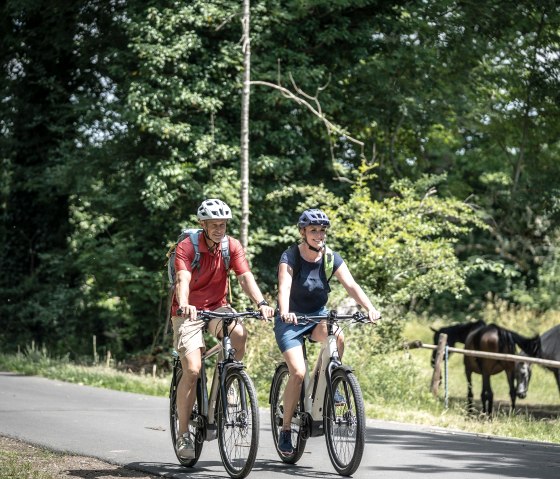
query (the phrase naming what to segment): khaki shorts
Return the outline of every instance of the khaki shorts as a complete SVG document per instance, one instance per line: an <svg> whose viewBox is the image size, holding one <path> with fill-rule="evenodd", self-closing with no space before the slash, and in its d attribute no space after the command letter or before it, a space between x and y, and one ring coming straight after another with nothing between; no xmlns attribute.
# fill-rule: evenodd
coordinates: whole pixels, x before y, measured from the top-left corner
<svg viewBox="0 0 560 479"><path fill-rule="evenodd" d="M221 332L221 320L213 320L207 323L202 320L191 321L186 318L176 316L172 316L173 332L173 347L179 353L180 357L185 357L189 354L198 349L205 350L205 344L203 334L205 324L208 324L208 331L212 334L217 337L219 332ZM216 309L215 312L234 312L233 308L225 306Z"/></svg>

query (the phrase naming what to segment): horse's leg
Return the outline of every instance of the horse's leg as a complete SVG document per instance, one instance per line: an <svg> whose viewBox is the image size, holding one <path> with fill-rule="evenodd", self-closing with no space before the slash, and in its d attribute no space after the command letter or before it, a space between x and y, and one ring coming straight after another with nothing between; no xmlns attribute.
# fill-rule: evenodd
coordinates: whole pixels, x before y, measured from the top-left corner
<svg viewBox="0 0 560 479"><path fill-rule="evenodd" d="M516 397L517 395L515 383L515 378L514 371L510 369L505 371L507 376L509 386L509 390L511 402L511 407L510 414L514 412L515 408Z"/></svg>
<svg viewBox="0 0 560 479"><path fill-rule="evenodd" d="M467 388L468 392L467 397L467 411L470 413L474 412L473 411L473 401L472 380L472 371L465 364L465 371L467 382Z"/></svg>
<svg viewBox="0 0 560 479"><path fill-rule="evenodd" d="M490 379L490 375L486 373L483 373L482 390L481 399L482 403L482 407L483 413L488 413L488 415L492 415L493 403L493 393L491 387Z"/></svg>
<svg viewBox="0 0 560 479"><path fill-rule="evenodd" d="M554 372L555 378L558 386L559 394L560 392L560 368L555 368L553 372Z"/></svg>

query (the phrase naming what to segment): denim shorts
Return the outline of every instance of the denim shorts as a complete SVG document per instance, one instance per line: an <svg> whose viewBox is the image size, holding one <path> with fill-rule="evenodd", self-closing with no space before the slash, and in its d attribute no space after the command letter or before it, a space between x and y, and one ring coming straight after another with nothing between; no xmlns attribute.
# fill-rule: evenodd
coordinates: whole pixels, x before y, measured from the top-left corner
<svg viewBox="0 0 560 479"><path fill-rule="evenodd" d="M305 335L311 335L312 331L317 325L317 321L298 321L297 325L290 323L286 323L282 321L277 310L275 318L274 330L276 341L282 353L297 346L302 346ZM323 308L318 311L311 313L304 313L308 316L324 315L328 313L327 308ZM294 313L297 315L303 315L303 313Z"/></svg>

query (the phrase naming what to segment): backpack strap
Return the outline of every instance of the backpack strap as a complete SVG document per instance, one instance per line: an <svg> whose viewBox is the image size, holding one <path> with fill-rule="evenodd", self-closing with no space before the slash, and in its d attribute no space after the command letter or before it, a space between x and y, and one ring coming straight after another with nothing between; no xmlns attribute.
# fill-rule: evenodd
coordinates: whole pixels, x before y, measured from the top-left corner
<svg viewBox="0 0 560 479"><path fill-rule="evenodd" d="M296 244L293 244L290 248L292 254L295 260L295 263L292 269L293 271L293 277L296 277L298 273L301 269L301 256L299 250L297 242Z"/></svg>
<svg viewBox="0 0 560 479"><path fill-rule="evenodd" d="M227 271L229 271L230 265L230 259L229 241L229 237L226 235L221 241L221 246L222 258L224 262L226 270Z"/></svg>
<svg viewBox="0 0 560 479"><path fill-rule="evenodd" d="M191 266L194 270L195 268L199 269L200 267L200 263L199 240L199 231L195 232L193 232L189 233L189 236L194 249L194 253L195 253Z"/></svg>
<svg viewBox="0 0 560 479"><path fill-rule="evenodd" d="M326 277L329 283L334 273L334 252L327 246L325 246L325 251L323 259L323 263Z"/></svg>

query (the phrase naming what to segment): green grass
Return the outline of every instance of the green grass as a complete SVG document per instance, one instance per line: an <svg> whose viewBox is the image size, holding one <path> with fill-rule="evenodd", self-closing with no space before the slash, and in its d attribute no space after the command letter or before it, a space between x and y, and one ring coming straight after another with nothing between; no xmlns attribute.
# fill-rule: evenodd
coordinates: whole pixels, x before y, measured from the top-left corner
<svg viewBox="0 0 560 479"><path fill-rule="evenodd" d="M85 365L75 364L65 359L52 358L44 351L31 349L23 353L12 355L0 354L0 369L13 371L28 375L37 375L51 379L55 379L79 384L116 390L132 392L149 395L164 396L169 393L170 373L163 376L155 376L144 374L133 374L116 370L112 367L100 365Z"/></svg>
<svg viewBox="0 0 560 479"><path fill-rule="evenodd" d="M508 387L505 374L501 373L492 377L492 387L494 391L495 414L492 418L468 415L466 411L466 382L460 353L451 355L449 363L449 408L444 407L444 388L442 383L437 399L430 392L432 369L430 365L431 349L415 349L408 351L396 351L385 354L370 354L382 346L374 329L359 325L346 330L346 344L345 363L353 366L360 382L366 404L367 416L371 418L437 426L487 435L498 435L538 441L560 443L560 402L557 386L552 374L540 367L534 366L528 397L518 401L514 412L510 413ZM25 354L13 355L0 355L0 369L9 370L100 387L160 396L167 396L170 374L155 378L150 375L137 375L119 372L109 367L76 365L64 360L50 358L43 352L29 351ZM275 342L271 323L248 323L250 337L245 358L247 369L257 388L260 407L267 407L270 380L281 357ZM514 312L501 312L499 321L486 317L487 321L494 321L527 335L542 332L558 322L558 315L547 316L538 326L534 316L524 316ZM419 319L406 324L404 334L406 341L419 340L431 344L432 334L427 321ZM481 377L473 375L474 400L480 397ZM308 349L312 361L318 352L318 344ZM480 401L474 403L480 410ZM448 322L441 320L438 326ZM523 325L514 328L510 324Z"/></svg>
<svg viewBox="0 0 560 479"><path fill-rule="evenodd" d="M0 479L55 479L55 476L40 470L30 458L25 458L16 452L8 451L0 449ZM55 454L45 451L40 452L42 459L47 459Z"/></svg>

